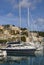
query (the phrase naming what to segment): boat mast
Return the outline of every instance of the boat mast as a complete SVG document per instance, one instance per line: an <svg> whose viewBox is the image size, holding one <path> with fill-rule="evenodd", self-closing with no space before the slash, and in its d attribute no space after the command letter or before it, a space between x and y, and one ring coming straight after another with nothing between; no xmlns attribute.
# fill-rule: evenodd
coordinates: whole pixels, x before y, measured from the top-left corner
<svg viewBox="0 0 44 65"><path fill-rule="evenodd" d="M20 27L21 29L21 6L19 1L19 17ZM20 34L20 43L21 41L21 31L19 32Z"/></svg>
<svg viewBox="0 0 44 65"><path fill-rule="evenodd" d="M29 28L29 6L28 8L28 30Z"/></svg>
<svg viewBox="0 0 44 65"><path fill-rule="evenodd" d="M31 39L31 32L29 30L29 6L28 9L28 34L30 41Z"/></svg>
<svg viewBox="0 0 44 65"><path fill-rule="evenodd" d="M28 37L29 35L29 6L28 9L28 23L27 21L28 25Z"/></svg>

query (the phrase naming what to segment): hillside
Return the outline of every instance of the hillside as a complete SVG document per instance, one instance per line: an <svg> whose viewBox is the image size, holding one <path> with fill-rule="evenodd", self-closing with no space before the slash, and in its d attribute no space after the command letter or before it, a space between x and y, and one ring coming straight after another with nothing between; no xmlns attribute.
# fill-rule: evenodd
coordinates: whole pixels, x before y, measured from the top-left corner
<svg viewBox="0 0 44 65"><path fill-rule="evenodd" d="M44 37L44 32L40 31L31 31L29 32L38 33L38 35Z"/></svg>
<svg viewBox="0 0 44 65"><path fill-rule="evenodd" d="M0 25L0 42L15 41L21 40L20 39L20 37L22 41L27 41L27 38L29 42L30 39L33 39L29 37L33 37L31 36L36 37L36 39L39 39L40 37L40 39L44 37L44 32L31 31L27 30L27 28L23 28L17 27L14 25ZM34 37L34 39L35 39L35 38Z"/></svg>

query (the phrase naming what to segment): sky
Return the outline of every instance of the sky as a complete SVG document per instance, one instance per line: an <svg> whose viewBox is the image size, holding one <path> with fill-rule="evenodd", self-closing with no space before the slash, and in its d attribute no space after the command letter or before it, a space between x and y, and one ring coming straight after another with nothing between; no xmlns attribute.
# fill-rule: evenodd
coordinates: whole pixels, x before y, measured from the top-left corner
<svg viewBox="0 0 44 65"><path fill-rule="evenodd" d="M3 25L3 24L11 24L11 25L15 25L20 27L26 27L29 28L29 30L37 30L37 31L44 31L44 0L0 0L0 25ZM29 24L28 24L28 9L29 9ZM20 18L21 18L21 23L20 23ZM29 25L29 26L28 26Z"/></svg>

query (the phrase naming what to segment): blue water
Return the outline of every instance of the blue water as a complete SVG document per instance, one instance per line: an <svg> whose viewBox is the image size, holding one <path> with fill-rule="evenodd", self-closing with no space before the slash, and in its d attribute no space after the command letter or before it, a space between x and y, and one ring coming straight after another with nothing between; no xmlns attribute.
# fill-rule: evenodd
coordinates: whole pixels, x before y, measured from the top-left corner
<svg viewBox="0 0 44 65"><path fill-rule="evenodd" d="M0 61L0 65L44 65L44 56L31 56L33 57L27 56L8 56L6 60Z"/></svg>
<svg viewBox="0 0 44 65"><path fill-rule="evenodd" d="M37 51L35 55L33 56L10 56L10 55L5 57L3 60L0 60L0 65L44 65L44 50L42 51Z"/></svg>

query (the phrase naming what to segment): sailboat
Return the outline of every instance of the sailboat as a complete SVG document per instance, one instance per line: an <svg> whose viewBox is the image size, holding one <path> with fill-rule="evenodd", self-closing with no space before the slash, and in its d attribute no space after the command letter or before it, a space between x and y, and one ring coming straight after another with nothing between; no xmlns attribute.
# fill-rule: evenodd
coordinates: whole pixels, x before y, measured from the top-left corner
<svg viewBox="0 0 44 65"><path fill-rule="evenodd" d="M8 56L9 55L33 55L35 53L36 49L36 47L32 44L34 43L28 42L21 42L21 37L20 40L20 44L15 44L14 45L14 46L12 46L10 45L14 43L12 43L8 43L9 46L5 47L7 48L3 48L0 50L6 50ZM21 7L19 7L19 11L20 23L20 27L21 25ZM28 9L28 27L29 25L29 7ZM28 33L29 35L29 32ZM21 33L20 34L21 36Z"/></svg>

